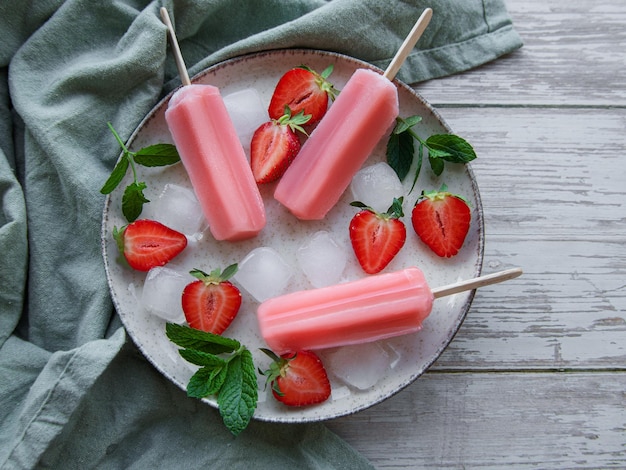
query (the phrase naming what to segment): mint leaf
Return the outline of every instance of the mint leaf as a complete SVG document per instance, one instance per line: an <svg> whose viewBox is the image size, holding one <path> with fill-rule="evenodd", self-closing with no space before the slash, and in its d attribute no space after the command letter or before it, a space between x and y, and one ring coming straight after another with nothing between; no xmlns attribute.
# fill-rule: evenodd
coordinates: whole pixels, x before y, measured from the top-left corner
<svg viewBox="0 0 626 470"><path fill-rule="evenodd" d="M191 349L211 354L217 354L233 352L239 349L241 345L238 341L218 335L185 326L172 323L166 323L166 334L169 340L177 345L184 348Z"/></svg>
<svg viewBox="0 0 626 470"><path fill-rule="evenodd" d="M126 187L122 199L122 211L124 215L129 222L132 222L136 220L142 212L143 204L150 201L144 196L143 191L147 187L145 183L135 181Z"/></svg>
<svg viewBox="0 0 626 470"><path fill-rule="evenodd" d="M426 141L425 144L428 149L431 156L437 158L441 158L447 161L457 163L466 163L476 159L476 154L473 148L467 141L460 137L453 134L438 134L430 136Z"/></svg>
<svg viewBox="0 0 626 470"><path fill-rule="evenodd" d="M409 117L405 119L400 118L396 118L396 124L393 131L394 134L400 134L405 132L421 121L423 119L419 116L415 115Z"/></svg>
<svg viewBox="0 0 626 470"><path fill-rule="evenodd" d="M201 399L211 394L210 392L212 388L211 378L214 371L207 367L199 368L190 379L187 386L187 394L189 397Z"/></svg>
<svg viewBox="0 0 626 470"><path fill-rule="evenodd" d="M411 116L404 119L400 117L396 118L396 124L387 143L387 161L402 181L407 175L413 162L414 154L413 138L419 142L418 151L418 159L411 192L414 188L421 170L424 147L428 150L431 169L438 176L444 171L444 161L456 163L467 163L477 157L473 148L465 139L453 134L440 134L432 135L425 141L414 132L412 128L423 119L419 116Z"/></svg>
<svg viewBox="0 0 626 470"><path fill-rule="evenodd" d="M218 406L225 425L235 435L237 435L246 428L254 412L258 398L257 389L256 375L251 353L247 350L243 350L240 356L236 356L229 362L227 376L218 396Z"/></svg>
<svg viewBox="0 0 626 470"><path fill-rule="evenodd" d="M187 394L191 397L200 399L208 396L217 394L223 385L227 375L228 363L224 362L224 366L215 368L205 367L200 368L191 378L187 386Z"/></svg>
<svg viewBox="0 0 626 470"><path fill-rule="evenodd" d="M171 144L156 144L145 147L136 152L130 151L124 143L109 121L107 124L123 151L122 157L113 170L111 174L100 190L101 194L110 194L121 182L130 166L133 176L133 182L126 188L122 198L122 211L128 222L132 222L138 218L142 211L144 204L149 202L143 194L143 190L146 189L146 184L138 181L135 165L135 163L150 167L170 165L179 162L180 158L175 146Z"/></svg>
<svg viewBox="0 0 626 470"><path fill-rule="evenodd" d="M430 155L429 158L429 162L432 170L434 174L438 176L441 175L444 169L444 161L441 159Z"/></svg>
<svg viewBox="0 0 626 470"><path fill-rule="evenodd" d="M227 364L225 360L213 354L207 353L200 351L192 349L183 349L178 352L187 361L193 364L201 366L212 367L221 367Z"/></svg>
<svg viewBox="0 0 626 470"><path fill-rule="evenodd" d="M171 144L155 144L143 148L134 153L134 161L142 166L151 167L165 166L174 164L180 161L180 157L175 146Z"/></svg>
<svg viewBox="0 0 626 470"><path fill-rule="evenodd" d="M189 362L201 366L190 379L186 389L189 397L202 398L212 395L217 395L218 407L224 423L233 434L237 435L246 428L256 408L258 398L256 373L252 355L248 349L235 340L173 323L166 323L166 335L171 341L185 349L179 350L180 355ZM231 355L225 356L216 356L223 353Z"/></svg>
<svg viewBox="0 0 626 470"><path fill-rule="evenodd" d="M401 181L405 178L409 171L413 161L414 149L413 137L409 133L403 132L398 134L392 133L388 141L386 150L387 162L394 170Z"/></svg>
<svg viewBox="0 0 626 470"><path fill-rule="evenodd" d="M125 175L129 166L129 161L127 155L124 153L121 159L118 161L111 174L103 186L100 191L103 194L107 194L111 193L114 189L118 187Z"/></svg>
<svg viewBox="0 0 626 470"><path fill-rule="evenodd" d="M424 146L420 143L418 146L418 153L416 169L413 181L411 188L409 192L412 192L417 182L421 169L423 160L423 156Z"/></svg>

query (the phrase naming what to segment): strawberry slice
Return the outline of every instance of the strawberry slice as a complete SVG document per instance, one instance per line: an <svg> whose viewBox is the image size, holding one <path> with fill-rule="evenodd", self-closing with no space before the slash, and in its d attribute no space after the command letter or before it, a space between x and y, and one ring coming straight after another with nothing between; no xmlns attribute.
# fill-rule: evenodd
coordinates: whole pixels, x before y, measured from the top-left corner
<svg viewBox="0 0 626 470"><path fill-rule="evenodd" d="M462 246L470 227L471 215L468 203L460 196L448 192L446 186L442 185L441 189L422 193L412 211L412 224L415 231L422 241L434 251L439 257L451 257L457 254Z"/></svg>
<svg viewBox="0 0 626 470"><path fill-rule="evenodd" d="M319 357L310 351L302 351L286 354L279 357L269 349L261 348L263 352L273 359L269 369L263 372L271 386L273 396L282 403L289 406L304 406L316 404L323 402L329 398L331 391L331 386L325 369Z"/></svg>
<svg viewBox="0 0 626 470"><path fill-rule="evenodd" d="M154 267L165 265L184 250L187 245L187 239L185 235L170 228L154 220L141 219L124 226L119 230L114 226L113 235L117 243L118 248L130 266L134 269L141 271L147 271Z"/></svg>
<svg viewBox="0 0 626 470"><path fill-rule="evenodd" d="M282 115L286 105L292 110L293 114L297 114L302 111L306 114L310 114L311 118L308 124L318 123L327 111L329 98L334 100L338 92L328 80L334 66L329 66L320 74L303 65L288 71L279 79L272 96L268 110L270 118L277 119Z"/></svg>
<svg viewBox="0 0 626 470"><path fill-rule="evenodd" d="M279 118L263 124L254 132L251 142L251 166L254 177L257 183L270 183L280 178L299 152L301 145L296 131L307 134L301 126L309 121L310 117L301 111L293 116L289 107L284 107L284 113Z"/></svg>
<svg viewBox="0 0 626 470"><path fill-rule="evenodd" d="M363 208L352 219L349 226L350 238L354 252L360 265L367 274L376 274L386 267L402 248L406 240L406 229L404 224L399 218L403 216L402 205L403 198L394 199L392 204L386 213L380 213L358 201L351 203L353 206Z"/></svg>
<svg viewBox="0 0 626 470"><path fill-rule="evenodd" d="M190 274L198 279L185 287L182 294L182 306L186 320L190 327L207 332L219 335L225 331L235 318L240 308L242 300L241 294L238 288L228 281L237 271L237 263L229 266L221 273L219 268L214 270L209 274L197 269L193 269Z"/></svg>

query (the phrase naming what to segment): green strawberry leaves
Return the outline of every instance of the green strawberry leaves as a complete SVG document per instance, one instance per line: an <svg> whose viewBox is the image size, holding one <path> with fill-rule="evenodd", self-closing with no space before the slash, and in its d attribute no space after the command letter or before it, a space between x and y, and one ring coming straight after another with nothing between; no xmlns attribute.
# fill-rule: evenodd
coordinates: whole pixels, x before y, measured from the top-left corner
<svg viewBox="0 0 626 470"><path fill-rule="evenodd" d="M322 91L324 91L333 102L338 96L339 92L329 80L328 80L334 69L334 66L331 64L325 69L320 73L318 73L306 65L301 65L297 68L301 68L310 72L316 77L316 82Z"/></svg>
<svg viewBox="0 0 626 470"><path fill-rule="evenodd" d="M200 367L191 378L187 386L187 393L189 397L202 398L216 394L219 411L225 425L235 436L241 433L247 426L256 408L258 398L257 381L252 355L248 349L235 340L174 323L166 323L166 335L171 341L182 348L178 352L187 361Z"/></svg>
<svg viewBox="0 0 626 470"><path fill-rule="evenodd" d="M387 143L386 154L388 163L394 170L402 182L409 172L414 159L415 149L415 139L418 143L417 162L412 189L415 185L421 171L424 149L428 149L428 159L433 173L438 176L442 174L444 167L444 162L459 163L467 163L474 160L477 156L472 146L465 139L453 134L438 134L432 135L425 140L419 137L412 128L423 119L419 116L411 116L405 119L398 117L394 128Z"/></svg>
<svg viewBox="0 0 626 470"><path fill-rule="evenodd" d="M146 183L138 181L135 165L138 164L147 167L154 167L171 165L181 161L175 145L169 144L156 144L145 147L135 152L129 150L111 124L107 123L123 151L120 159L100 191L103 195L109 194L120 185L130 166L133 176L133 182L125 188L122 199L122 212L128 222L133 222L138 218L142 211L144 204L149 202L143 192L147 187Z"/></svg>

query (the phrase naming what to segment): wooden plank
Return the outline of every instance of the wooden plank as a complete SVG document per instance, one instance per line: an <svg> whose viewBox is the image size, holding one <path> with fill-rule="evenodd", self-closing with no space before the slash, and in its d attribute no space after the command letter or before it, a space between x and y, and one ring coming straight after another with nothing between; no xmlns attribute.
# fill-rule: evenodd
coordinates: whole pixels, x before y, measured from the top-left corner
<svg viewBox="0 0 626 470"><path fill-rule="evenodd" d="M471 71L453 76L416 85L416 89L429 101L438 105L455 103L462 104L558 105L571 106L622 106L626 105L626 20L626 3L622 0L580 0L564 2L560 0L507 0L506 4L516 29L524 41L524 46L511 54Z"/></svg>
<svg viewBox="0 0 626 470"><path fill-rule="evenodd" d="M518 108L485 108L463 109L455 108L439 110L441 115L456 133L471 141L479 157L471 164L480 189L488 233L494 235L513 233L529 236L540 234L548 239L565 239L584 240L601 237L610 240L613 235L619 238L626 233L626 210L623 205L626 200L626 133L626 109L540 109Z"/></svg>
<svg viewBox="0 0 626 470"><path fill-rule="evenodd" d="M428 373L413 384L389 400L358 414L329 422L328 427L342 437L369 459L378 469L423 468L565 468L623 468L626 463L626 373L494 373L472 374Z"/></svg>
<svg viewBox="0 0 626 470"><path fill-rule="evenodd" d="M626 369L626 207L626 138L626 109L577 109L478 108L469 110L454 108L441 111L454 131L471 141L480 156L472 165L479 184L484 211L486 236L484 270L490 272L519 265L526 271L521 278L496 286L481 289L477 294L469 314L455 339L434 366L434 370L503 369L509 370L589 368Z"/></svg>

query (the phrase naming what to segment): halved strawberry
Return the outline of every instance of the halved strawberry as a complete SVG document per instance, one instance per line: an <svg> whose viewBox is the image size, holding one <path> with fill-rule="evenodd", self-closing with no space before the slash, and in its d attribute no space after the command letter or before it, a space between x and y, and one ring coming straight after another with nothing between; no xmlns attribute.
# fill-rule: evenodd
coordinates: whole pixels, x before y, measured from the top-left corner
<svg viewBox="0 0 626 470"><path fill-rule="evenodd" d="M198 279L185 287L182 294L182 306L186 320L190 327L218 335L224 332L237 315L241 305L242 297L238 288L228 281L237 271L237 263L229 266L221 273L219 268L214 270L209 274L197 269L193 269L190 274Z"/></svg>
<svg viewBox="0 0 626 470"><path fill-rule="evenodd" d="M446 186L442 185L441 189L422 193L412 211L412 224L415 231L422 241L427 245L440 257L451 257L457 254L463 244L470 227L471 215L468 203L460 196L448 192Z"/></svg>
<svg viewBox="0 0 626 470"><path fill-rule="evenodd" d="M306 134L301 126L309 121L311 115L304 115L302 111L293 116L289 107L284 107L284 113L279 118L263 124L254 133L251 142L251 167L256 183L270 183L280 178L299 152L301 145L296 130Z"/></svg>
<svg viewBox="0 0 626 470"><path fill-rule="evenodd" d="M154 267L165 265L184 250L187 245L187 239L185 235L170 228L154 220L141 219L124 226L119 230L114 226L113 235L117 243L118 248L132 268L141 271L147 271Z"/></svg>
<svg viewBox="0 0 626 470"><path fill-rule="evenodd" d="M319 357L310 351L300 351L283 355L279 357L270 350L262 348L263 352L273 359L269 369L263 372L271 386L273 396L279 401L288 406L303 406L321 403L329 398L331 391L331 386L325 369Z"/></svg>
<svg viewBox="0 0 626 470"><path fill-rule="evenodd" d="M301 111L312 116L308 124L313 124L319 121L327 111L329 98L333 101L338 92L328 80L334 66L329 66L320 74L303 65L286 72L279 80L272 96L268 110L270 118L277 119L282 115L287 105L295 115Z"/></svg>
<svg viewBox="0 0 626 470"><path fill-rule="evenodd" d="M369 274L374 274L379 272L387 266L404 245L406 238L406 229L404 223L398 218L403 216L402 205L403 197L393 199L393 203L386 213L380 213L358 201L351 203L352 206L364 208L352 218L349 228L351 242L358 261L365 272Z"/></svg>

